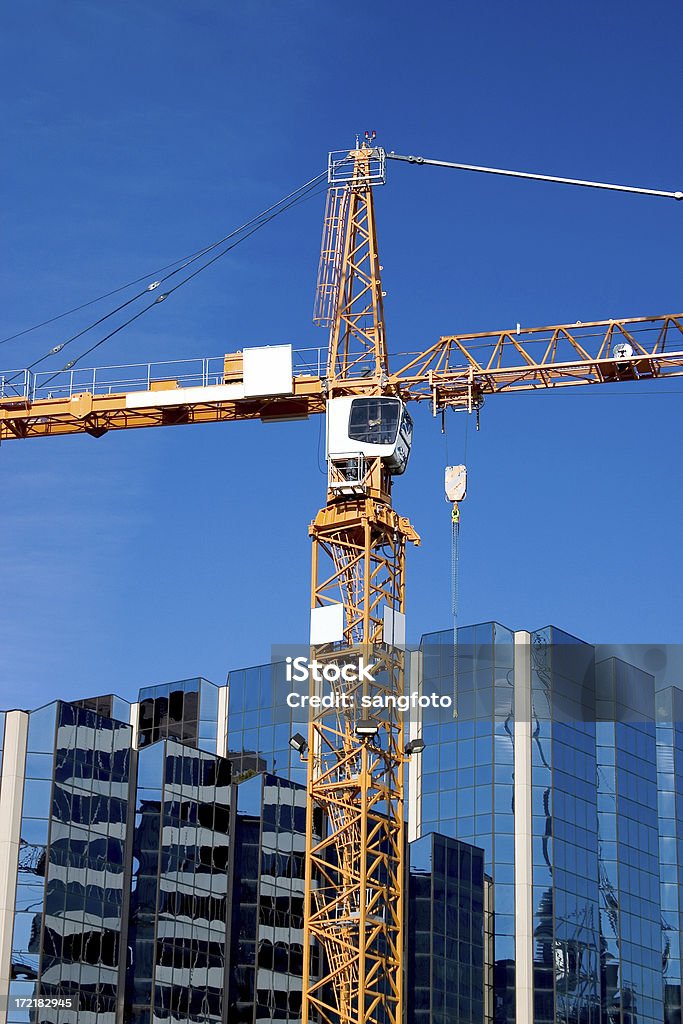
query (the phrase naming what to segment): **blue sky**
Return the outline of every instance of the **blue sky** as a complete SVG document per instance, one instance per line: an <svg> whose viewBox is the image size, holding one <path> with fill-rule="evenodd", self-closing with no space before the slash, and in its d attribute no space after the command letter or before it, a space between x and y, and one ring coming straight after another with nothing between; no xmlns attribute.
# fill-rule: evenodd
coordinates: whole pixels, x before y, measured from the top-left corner
<svg viewBox="0 0 683 1024"><path fill-rule="evenodd" d="M4 263L0 272L0 335L4 337L154 269L219 237L324 168L328 150L351 146L356 133L375 128L379 143L398 152L672 189L683 188L681 134L683 8L676 3L571 4L353 3L105 0L29 1L3 10L0 70ZM220 683L230 668L268 660L271 643L306 639L310 548L306 527L325 497L317 455L319 423L277 425L243 424L6 443L0 451L0 542L4 599L0 627L0 703L7 707L112 690L130 698L139 685L202 674ZM486 403L478 435L471 422L466 437L471 490L462 512L461 621L497 619L514 628L536 628L551 622L594 642L680 641L683 556L678 536L683 487L679 450L683 381L628 390L504 397ZM682 204L391 164L387 184L376 196L389 343L395 352L430 346L440 334L680 311ZM325 334L310 324L323 204L321 194L280 218L96 353L100 364L212 355L259 343L325 344ZM465 457L465 420L452 415L446 439L428 414L419 412L411 470L395 488L395 502L422 534L423 546L410 554L408 614L410 635L449 626L449 510L443 499L443 465ZM89 311L0 347L2 368L24 365L89 321Z"/></svg>

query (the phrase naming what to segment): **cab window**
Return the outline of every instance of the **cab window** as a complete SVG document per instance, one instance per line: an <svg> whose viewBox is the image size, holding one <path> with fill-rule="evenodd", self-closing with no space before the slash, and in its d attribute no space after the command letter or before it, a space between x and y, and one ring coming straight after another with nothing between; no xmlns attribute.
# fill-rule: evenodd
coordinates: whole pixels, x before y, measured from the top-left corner
<svg viewBox="0 0 683 1024"><path fill-rule="evenodd" d="M348 435L350 439L370 444L392 444L396 441L401 411L401 403L399 399L385 398L355 398L352 403L350 415Z"/></svg>

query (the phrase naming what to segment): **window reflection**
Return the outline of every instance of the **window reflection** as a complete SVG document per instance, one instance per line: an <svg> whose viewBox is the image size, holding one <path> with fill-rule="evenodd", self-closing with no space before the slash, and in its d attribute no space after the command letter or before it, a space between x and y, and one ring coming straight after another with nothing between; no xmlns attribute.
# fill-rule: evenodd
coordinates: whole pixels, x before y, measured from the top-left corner
<svg viewBox="0 0 683 1024"><path fill-rule="evenodd" d="M657 773L659 796L658 816L659 832L658 854L660 859L661 941L664 988L664 1024L682 1024L683 972L681 938L683 923L683 844L680 838L683 834L683 691L674 687L667 687L657 693L656 723Z"/></svg>
<svg viewBox="0 0 683 1024"><path fill-rule="evenodd" d="M278 666L263 666L230 674L230 735L240 802L235 806L229 764L196 747L216 749L218 690L204 680L189 680L141 691L141 751L131 751L128 706L117 698L97 697L71 704L55 702L30 715L12 959L12 993L80 992L86 1014L112 1024L118 980L126 972L132 1022L208 1020L299 1019L301 999L304 832L303 790L263 772L272 768L304 781L305 769L289 747L289 736L303 727L279 720L274 696ZM656 725L651 676L616 659L595 662L595 650L552 629L534 634L531 737L535 1024L681 1024L681 836L683 832L683 694L674 688L657 693ZM495 877L495 1024L510 1024L514 1018L515 951L514 722L512 634L494 623L463 629L458 649L459 720L425 723L422 762L422 829L442 833L441 847L460 841L482 848L481 868ZM467 905L451 905L449 857L427 837L426 852L413 862L416 875L429 877L429 927L414 931L414 1013L420 1022L474 1013L471 967L481 966ZM450 633L425 636L423 650L427 686L441 691L453 685L453 652ZM124 895L132 900L131 928L123 919ZM234 858L236 889L229 892L230 865ZM416 983L425 971L432 988ZM64 1024L58 1013L42 1018Z"/></svg>
<svg viewBox="0 0 683 1024"><path fill-rule="evenodd" d="M131 727L101 717L86 707L58 702L31 714L19 859L17 912L13 939L12 968L13 985L33 982L32 996L73 996L82 1012L94 1012L103 1024L114 1024L120 950L124 885L123 867L127 811ZM41 1010L41 1021L59 1021L59 1010ZM30 1019L22 1010L16 1021Z"/></svg>
<svg viewBox="0 0 683 1024"><path fill-rule="evenodd" d="M206 680L197 678L140 689L138 714L139 736L139 747L146 747L166 738L173 738L183 743L201 747L215 753L216 749L218 702L218 688Z"/></svg>
<svg viewBox="0 0 683 1024"><path fill-rule="evenodd" d="M508 879L508 889L501 888L502 907L510 907L510 884L514 878L513 723L513 633L497 623L487 623L459 629L456 653L451 630L422 637L423 685L425 691L452 692L457 682L458 720L426 722L423 733L427 746L421 756L422 784L422 835L432 830L482 848L484 855L483 867L496 881ZM486 1009L499 1022L514 1021L514 914L495 911L495 1006ZM439 1019L436 1008L428 1006L425 993L416 996L415 1013L420 1021ZM471 1006L462 1006L462 1012L471 1013ZM459 1006L450 1006L450 1012L458 1012ZM438 1014L447 1011L439 1004Z"/></svg>
<svg viewBox="0 0 683 1024"><path fill-rule="evenodd" d="M230 851L230 765L227 761L170 739L140 751L139 758L130 928L128 935L129 959L127 995L132 1021L139 1022L155 1019L222 1021L229 898L228 886Z"/></svg>
<svg viewBox="0 0 683 1024"><path fill-rule="evenodd" d="M303 956L304 868L306 818L305 788L287 780L264 774L240 783L236 788L238 798L235 841L235 878L239 880L233 910L228 1019L235 1022L276 1019L298 1021L301 1017ZM313 971L318 970L313 956Z"/></svg>
<svg viewBox="0 0 683 1024"><path fill-rule="evenodd" d="M438 834L431 834L409 845L408 916L408 947L412 954L408 957L407 1024L430 1024L434 1021L456 1019L464 1024L480 1024L485 1018L484 984L491 981L489 974L491 949L487 942L488 928L485 919L484 852Z"/></svg>

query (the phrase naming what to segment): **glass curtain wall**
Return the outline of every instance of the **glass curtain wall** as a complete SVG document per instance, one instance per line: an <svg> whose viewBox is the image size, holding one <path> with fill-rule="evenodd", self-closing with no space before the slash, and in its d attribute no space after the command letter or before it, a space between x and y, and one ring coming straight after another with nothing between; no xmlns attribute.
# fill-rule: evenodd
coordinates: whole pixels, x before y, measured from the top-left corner
<svg viewBox="0 0 683 1024"><path fill-rule="evenodd" d="M52 783L54 768L58 701L30 713L29 720L28 747L20 839L16 905L14 924L10 992L11 997L31 997L37 995L40 964L40 947L46 894L45 890L50 818L52 807ZM30 1020L28 1011L11 1009L7 1018L11 1024Z"/></svg>
<svg viewBox="0 0 683 1024"><path fill-rule="evenodd" d="M130 923L128 935L127 1021L131 1024L151 1024L158 1021L221 1023L223 1016L229 898L231 789L228 761L170 739L139 751Z"/></svg>
<svg viewBox="0 0 683 1024"><path fill-rule="evenodd" d="M306 789L295 783L267 773L244 780L237 785L237 813L235 831L235 884L232 922L229 1021L235 1024L250 1022L300 1021L302 1000L304 884L304 865L306 838ZM314 959L313 970L318 970Z"/></svg>
<svg viewBox="0 0 683 1024"><path fill-rule="evenodd" d="M125 885L124 854L127 827L131 732L129 725L108 719L76 705L56 702L30 714L12 963L11 996L72 997L73 1009L45 1009L40 1012L40 1021L114 1024L121 950L120 945ZM9 1010L9 1024L37 1019L26 1010Z"/></svg>
<svg viewBox="0 0 683 1024"><path fill-rule="evenodd" d="M662 921L662 944L664 1015L664 1024L682 1024L682 958L681 937L683 933L683 691L677 687L668 687L657 693L657 747L660 897Z"/></svg>
<svg viewBox="0 0 683 1024"><path fill-rule="evenodd" d="M484 850L485 872L493 878L495 915L495 1002L496 1022L514 1021L515 920L514 915L514 785L513 774L514 691L513 632L496 622L458 629L456 676L452 630L429 634L422 639L423 693L457 693L458 719L440 713L437 720L424 719L423 735L426 745L422 757L422 835L431 831L454 837Z"/></svg>
<svg viewBox="0 0 683 1024"><path fill-rule="evenodd" d="M217 747L218 687L201 677L142 688L139 692L139 747L143 748L166 738L172 738L215 754Z"/></svg>
<svg viewBox="0 0 683 1024"><path fill-rule="evenodd" d="M531 635L532 778L534 958L534 1024L600 1024L599 909L596 770L595 672L593 647L551 626Z"/></svg>
<svg viewBox="0 0 683 1024"><path fill-rule="evenodd" d="M433 833L409 844L408 916L407 943L408 951L407 1024L481 1024L484 1020L485 934L484 907L484 852L448 837Z"/></svg>
<svg viewBox="0 0 683 1024"><path fill-rule="evenodd" d="M599 868L603 1013L610 1024L658 1024L663 1020L660 888L658 837L654 678L614 657L597 665L597 731Z"/></svg>
<svg viewBox="0 0 683 1024"><path fill-rule="evenodd" d="M114 694L107 694L78 700L71 702L76 706L91 710L101 716L117 720L127 724L130 722L131 704Z"/></svg>
<svg viewBox="0 0 683 1024"><path fill-rule="evenodd" d="M306 768L299 756L289 745L290 738L297 732L307 736L308 727L306 709L288 709L284 696L291 687L285 680L285 663L281 662L232 671L228 675L229 697L228 730L228 756L233 762L235 779L243 778L254 772L269 771L304 785L306 781Z"/></svg>

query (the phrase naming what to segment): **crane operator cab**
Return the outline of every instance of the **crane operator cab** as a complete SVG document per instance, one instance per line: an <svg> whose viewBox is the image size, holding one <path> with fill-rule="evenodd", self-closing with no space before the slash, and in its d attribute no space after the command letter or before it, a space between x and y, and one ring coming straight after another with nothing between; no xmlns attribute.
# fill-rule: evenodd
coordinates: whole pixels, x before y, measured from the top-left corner
<svg viewBox="0 0 683 1024"><path fill-rule="evenodd" d="M327 453L330 489L357 494L362 483L367 458L380 457L386 469L393 475L401 475L406 468L412 444L413 422L403 401L397 397L378 396L374 397L342 397L327 401Z"/></svg>

